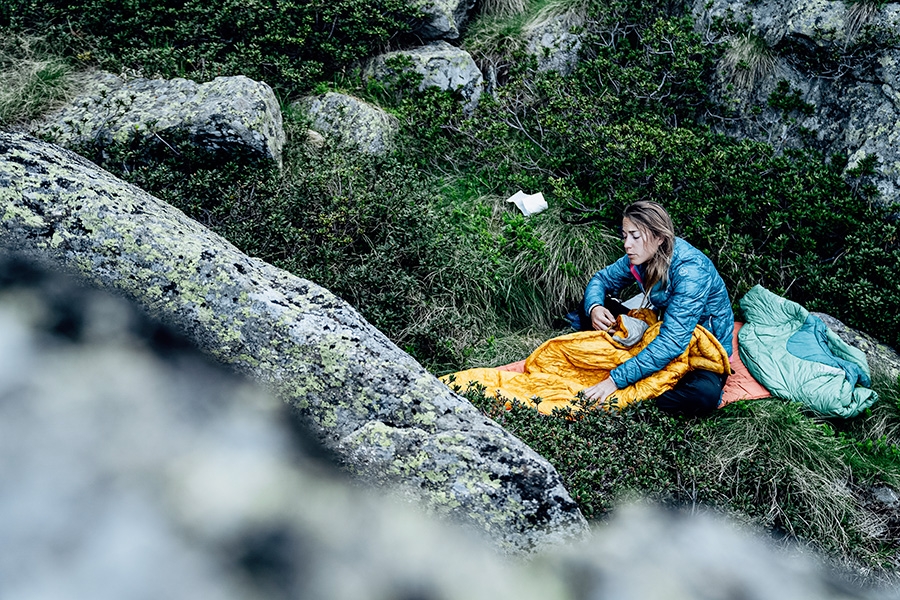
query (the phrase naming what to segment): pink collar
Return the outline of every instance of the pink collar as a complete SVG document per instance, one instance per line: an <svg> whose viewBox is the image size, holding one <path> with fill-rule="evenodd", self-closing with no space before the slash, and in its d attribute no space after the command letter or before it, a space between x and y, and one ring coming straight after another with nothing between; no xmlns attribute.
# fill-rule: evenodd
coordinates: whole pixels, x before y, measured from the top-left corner
<svg viewBox="0 0 900 600"><path fill-rule="evenodd" d="M639 273L634 265L629 265L631 272L643 289L643 282L641 277Z"/></svg>

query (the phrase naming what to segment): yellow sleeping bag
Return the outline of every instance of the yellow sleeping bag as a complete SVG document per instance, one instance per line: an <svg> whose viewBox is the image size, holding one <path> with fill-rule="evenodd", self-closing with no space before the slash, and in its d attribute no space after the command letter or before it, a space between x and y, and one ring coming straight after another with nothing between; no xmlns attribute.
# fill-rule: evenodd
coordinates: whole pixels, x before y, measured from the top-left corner
<svg viewBox="0 0 900 600"><path fill-rule="evenodd" d="M631 347L619 340L629 337L627 321L620 316L609 331L576 332L549 340L536 349L526 360L523 373L489 368L474 368L441 377L442 381L449 385L464 388L472 381L486 386L485 393L506 399L508 408L513 399L534 407L542 413L550 415L555 408L571 407L575 412L582 409L575 399L578 392L597 383L608 376L611 370L637 354L656 337L662 324L649 309L630 310L629 316L639 319L648 325L642 337ZM666 368L614 393L607 401L609 407L622 408L636 401L655 398L673 387L684 374L693 369L703 369L722 374L730 369L727 352L710 332L698 325L686 350L668 364ZM540 403L534 403L533 398L541 398Z"/></svg>

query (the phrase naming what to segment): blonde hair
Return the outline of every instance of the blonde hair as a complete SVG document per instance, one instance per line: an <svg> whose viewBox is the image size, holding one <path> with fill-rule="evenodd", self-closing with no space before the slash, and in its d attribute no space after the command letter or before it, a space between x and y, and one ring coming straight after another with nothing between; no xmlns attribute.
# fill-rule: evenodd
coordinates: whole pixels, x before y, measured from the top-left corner
<svg viewBox="0 0 900 600"><path fill-rule="evenodd" d="M650 233L660 239L660 244L656 252L645 264L645 297L656 283L662 282L664 287L668 282L668 271L674 249L675 235L673 222L666 210L657 202L642 200L633 203L624 209L623 217L633 222L645 237Z"/></svg>

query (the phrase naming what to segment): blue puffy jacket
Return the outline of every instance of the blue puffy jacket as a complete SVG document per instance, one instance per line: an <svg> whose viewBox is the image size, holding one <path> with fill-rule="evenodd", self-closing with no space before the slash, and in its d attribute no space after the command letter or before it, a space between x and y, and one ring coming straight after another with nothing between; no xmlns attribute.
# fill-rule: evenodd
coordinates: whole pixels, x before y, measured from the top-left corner
<svg viewBox="0 0 900 600"><path fill-rule="evenodd" d="M732 345L734 325L734 316L725 284L710 259L683 239L676 238L668 275L668 284L664 289L660 281L650 291L649 300L659 311L663 322L658 336L637 355L611 371L611 376L619 389L624 388L663 368L687 348L696 325L700 324L714 335L730 356L733 351ZM588 317L593 306L603 304L607 292L617 292L636 279L627 255L595 274L586 288L584 306ZM640 265L634 268L640 277L638 283L643 291L644 268Z"/></svg>

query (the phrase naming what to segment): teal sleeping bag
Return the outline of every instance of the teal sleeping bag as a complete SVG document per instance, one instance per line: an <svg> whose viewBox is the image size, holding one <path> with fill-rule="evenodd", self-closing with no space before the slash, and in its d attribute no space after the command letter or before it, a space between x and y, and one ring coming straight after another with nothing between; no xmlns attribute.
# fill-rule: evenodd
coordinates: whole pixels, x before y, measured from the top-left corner
<svg viewBox="0 0 900 600"><path fill-rule="evenodd" d="M783 298L757 284L739 301L746 320L738 335L738 350L742 360L751 374L775 396L800 402L823 416L853 417L877 401L877 395L871 388L871 377L865 354L860 350L846 344L817 317L798 304Z"/></svg>

